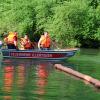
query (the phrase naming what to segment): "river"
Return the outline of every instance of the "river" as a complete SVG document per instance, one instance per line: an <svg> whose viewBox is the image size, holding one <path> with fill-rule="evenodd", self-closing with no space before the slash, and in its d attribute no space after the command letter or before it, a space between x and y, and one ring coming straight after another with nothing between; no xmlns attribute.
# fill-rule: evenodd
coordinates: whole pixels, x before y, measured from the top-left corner
<svg viewBox="0 0 100 100"><path fill-rule="evenodd" d="M59 62L41 61L37 61L25 59L21 60L22 59L6 59L0 60L0 100L100 100L100 94L99 89L98 89L86 82L76 78L70 75L58 70L54 68L54 64L57 63L59 63L66 66L85 74L89 75L95 78L100 80L100 52L99 50L89 49L80 49L80 51L73 57L68 59L63 62Z"/></svg>

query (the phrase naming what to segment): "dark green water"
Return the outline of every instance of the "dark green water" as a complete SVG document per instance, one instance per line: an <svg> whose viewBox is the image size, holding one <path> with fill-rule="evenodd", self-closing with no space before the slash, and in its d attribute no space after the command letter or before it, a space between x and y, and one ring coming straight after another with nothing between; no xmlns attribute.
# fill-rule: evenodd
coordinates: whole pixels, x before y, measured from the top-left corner
<svg viewBox="0 0 100 100"><path fill-rule="evenodd" d="M53 63L53 62L40 61L22 60L9 60L5 59L7 60L1 60L0 65L0 100L100 100L100 94L99 90L95 88L91 85L87 83L82 81L62 72L55 69L54 70ZM100 51L98 50L90 50L82 49L81 51L77 53L77 55L71 58L64 62L59 62L78 71L96 78L100 80Z"/></svg>

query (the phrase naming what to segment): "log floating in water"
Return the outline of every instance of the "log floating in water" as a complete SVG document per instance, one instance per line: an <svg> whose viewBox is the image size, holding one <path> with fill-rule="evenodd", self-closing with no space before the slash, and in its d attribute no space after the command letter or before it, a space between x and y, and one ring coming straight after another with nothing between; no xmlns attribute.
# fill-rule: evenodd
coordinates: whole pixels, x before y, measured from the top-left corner
<svg viewBox="0 0 100 100"><path fill-rule="evenodd" d="M70 68L64 66L60 64L55 64L54 67L64 72L68 73L81 79L85 80L94 85L96 86L94 87L100 88L100 81L96 79L94 79L94 78L87 75L81 73Z"/></svg>

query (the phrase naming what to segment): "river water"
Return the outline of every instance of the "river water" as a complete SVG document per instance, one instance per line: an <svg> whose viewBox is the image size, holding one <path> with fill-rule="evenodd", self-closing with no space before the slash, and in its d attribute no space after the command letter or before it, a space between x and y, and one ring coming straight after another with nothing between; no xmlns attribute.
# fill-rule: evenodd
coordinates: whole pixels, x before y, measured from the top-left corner
<svg viewBox="0 0 100 100"><path fill-rule="evenodd" d="M37 61L25 59L21 60L22 59L1 59L0 62L0 100L100 100L100 90L98 89L86 82L78 79L72 76L58 70L54 68L54 64L57 63L59 63L66 66L85 74L89 75L100 80L100 52L99 50L81 49L74 57L70 58L69 59L62 62L41 61Z"/></svg>

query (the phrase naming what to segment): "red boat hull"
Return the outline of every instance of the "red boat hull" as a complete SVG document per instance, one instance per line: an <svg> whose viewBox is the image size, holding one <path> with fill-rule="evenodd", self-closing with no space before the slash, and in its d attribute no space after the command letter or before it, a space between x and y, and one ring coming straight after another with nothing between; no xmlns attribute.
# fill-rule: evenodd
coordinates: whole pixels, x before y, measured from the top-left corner
<svg viewBox="0 0 100 100"><path fill-rule="evenodd" d="M75 55L73 54L75 54L77 50L4 50L3 48L2 53L3 57L6 58L24 58L39 59L64 59L70 57Z"/></svg>

